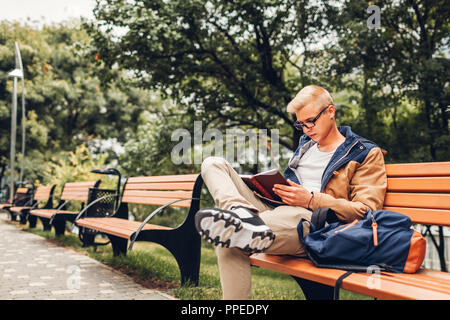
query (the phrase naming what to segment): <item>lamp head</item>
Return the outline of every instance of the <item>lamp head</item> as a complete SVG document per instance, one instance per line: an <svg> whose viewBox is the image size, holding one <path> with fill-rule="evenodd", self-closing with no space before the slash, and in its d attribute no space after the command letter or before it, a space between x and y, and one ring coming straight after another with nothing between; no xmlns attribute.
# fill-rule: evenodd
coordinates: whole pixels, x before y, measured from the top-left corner
<svg viewBox="0 0 450 320"><path fill-rule="evenodd" d="M23 78L23 71L20 69L14 69L14 70L8 73L9 78L10 77Z"/></svg>
<svg viewBox="0 0 450 320"><path fill-rule="evenodd" d="M95 169L91 170L92 173L105 174L117 175L120 176L120 172L117 169L113 168L108 168L104 169Z"/></svg>

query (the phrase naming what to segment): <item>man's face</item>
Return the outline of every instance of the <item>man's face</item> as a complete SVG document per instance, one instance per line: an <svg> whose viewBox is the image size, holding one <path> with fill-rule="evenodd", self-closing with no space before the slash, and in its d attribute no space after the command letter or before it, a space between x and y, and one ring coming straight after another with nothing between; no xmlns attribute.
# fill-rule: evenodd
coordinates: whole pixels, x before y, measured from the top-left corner
<svg viewBox="0 0 450 320"><path fill-rule="evenodd" d="M311 102L304 107L300 110L296 112L297 121L304 123L309 127L310 126L312 127L310 128L303 126L303 132L309 136L310 138L319 143L323 138L327 136L331 129L334 123L334 116L335 110L333 105L321 105L315 102Z"/></svg>

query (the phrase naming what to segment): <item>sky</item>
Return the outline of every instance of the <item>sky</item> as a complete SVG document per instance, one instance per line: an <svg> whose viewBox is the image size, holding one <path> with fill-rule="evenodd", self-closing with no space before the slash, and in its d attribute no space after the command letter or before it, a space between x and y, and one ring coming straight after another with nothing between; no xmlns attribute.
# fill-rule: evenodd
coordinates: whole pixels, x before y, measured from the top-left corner
<svg viewBox="0 0 450 320"><path fill-rule="evenodd" d="M39 24L59 22L72 18L77 18L81 16L87 18L93 18L92 11L95 6L96 0L0 0L0 20L6 20L23 22L27 22L28 18L32 20L28 22L36 22Z"/></svg>

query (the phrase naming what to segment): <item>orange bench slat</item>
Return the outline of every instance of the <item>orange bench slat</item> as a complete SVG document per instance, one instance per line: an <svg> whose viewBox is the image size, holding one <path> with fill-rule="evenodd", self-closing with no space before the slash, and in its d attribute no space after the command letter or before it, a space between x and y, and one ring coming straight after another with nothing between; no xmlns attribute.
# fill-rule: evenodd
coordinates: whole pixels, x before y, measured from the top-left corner
<svg viewBox="0 0 450 320"><path fill-rule="evenodd" d="M162 183L164 182L160 182L158 183L136 183L128 184L125 186L125 190L179 190L192 191L194 186L194 183L190 182L170 182Z"/></svg>
<svg viewBox="0 0 450 320"><path fill-rule="evenodd" d="M416 163L394 164L386 164L386 172L388 177L409 177L432 176L450 176L450 161L446 162L432 162Z"/></svg>
<svg viewBox="0 0 450 320"><path fill-rule="evenodd" d="M399 193L387 192L385 198L384 202L384 206L399 207L425 208L434 209L450 209L450 194L444 194L422 193Z"/></svg>
<svg viewBox="0 0 450 320"><path fill-rule="evenodd" d="M168 175L158 176L136 177L132 177L128 178L127 183L133 184L138 183L144 183L153 182L153 183L157 182L161 183L174 182L190 182L194 183L196 180L198 176L198 174L190 174L186 175Z"/></svg>
<svg viewBox="0 0 450 320"><path fill-rule="evenodd" d="M142 222L110 217L112 218L82 218L76 221L77 226L84 227L105 233L114 235L123 238L130 239L133 233L137 231ZM158 229L163 230L168 230L172 229L167 227L156 225L146 224L142 230L154 230Z"/></svg>
<svg viewBox="0 0 450 320"><path fill-rule="evenodd" d="M162 198L177 199L190 198L192 194L192 192L186 191L164 191L142 190L129 190L125 189L123 197L132 197L153 198Z"/></svg>
<svg viewBox="0 0 450 320"><path fill-rule="evenodd" d="M152 198L134 197L128 196L130 197L124 197L122 198L122 202L127 203L139 204L156 205L164 205L175 200L176 199L166 198ZM180 207L189 208L190 206L191 201L189 200L184 200L175 203L169 206L176 207Z"/></svg>
<svg viewBox="0 0 450 320"><path fill-rule="evenodd" d="M56 214L66 214L75 215L79 213L77 212L70 211L51 209L35 209L30 211L30 214L41 217L50 219L51 218Z"/></svg>
<svg viewBox="0 0 450 320"><path fill-rule="evenodd" d="M24 209L31 209L31 207L27 206L23 206L25 207L10 207L9 210L15 212L19 213L20 212Z"/></svg>
<svg viewBox="0 0 450 320"><path fill-rule="evenodd" d="M450 176L448 177L412 177L392 178L388 178L387 182L387 191L405 191L428 192L450 192Z"/></svg>
<svg viewBox="0 0 450 320"><path fill-rule="evenodd" d="M398 212L406 215L410 217L413 223L417 223L422 224L429 225L450 226L450 210L439 209L421 208L394 207L386 206L382 209Z"/></svg>

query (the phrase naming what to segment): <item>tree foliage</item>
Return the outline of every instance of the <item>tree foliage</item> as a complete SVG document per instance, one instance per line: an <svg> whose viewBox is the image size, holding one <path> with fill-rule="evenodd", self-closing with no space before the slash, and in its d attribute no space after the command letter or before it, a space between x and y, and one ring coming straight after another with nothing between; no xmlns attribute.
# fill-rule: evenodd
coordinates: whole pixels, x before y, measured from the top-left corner
<svg viewBox="0 0 450 320"><path fill-rule="evenodd" d="M211 126L222 128L233 126L250 126L254 128L282 129L281 144L292 149L297 143L298 135L292 128L293 118L284 111L296 90L310 83L316 68L307 54L297 61L299 49L305 52L318 40L322 29L321 16L315 1L269 1L265 0L215 1L185 1L181 0L163 1L138 1L128 2L109 0L99 2L95 10L96 22L92 24L90 29L101 56L107 66L116 64L134 72L143 86L158 89L177 101L182 109Z"/></svg>
<svg viewBox="0 0 450 320"><path fill-rule="evenodd" d="M448 147L450 140L448 114L449 98L450 62L448 58L450 22L450 7L447 1L413 0L391 1L375 1L371 4L379 5L381 16L380 28L371 29L367 27L366 1L356 0L347 0L341 5L328 7L330 25L339 35L338 41L330 50L337 61L329 65L331 74L337 80L335 86L351 88L358 93L361 117L356 125L362 134L384 142L397 161L445 160L450 158ZM355 75L349 78L348 74Z"/></svg>
<svg viewBox="0 0 450 320"><path fill-rule="evenodd" d="M0 24L0 85L0 162L9 163L12 82L6 74L14 68L14 42L18 42L24 66L26 107L27 111L26 134L25 175L28 179L42 178L42 170L36 170L53 156L61 151L67 152L72 151L81 144L89 144L94 140L113 138L123 143L136 128L136 120L141 112L151 109L150 92L136 86L133 80L120 70L110 70L115 79L106 85L101 84L99 75L101 68L98 57L90 51L91 37L82 29L79 21L44 26L40 28L5 21ZM21 141L21 130L17 131L17 149L19 150ZM18 129L21 124L20 112L18 118ZM21 93L19 89L19 106Z"/></svg>
<svg viewBox="0 0 450 320"><path fill-rule="evenodd" d="M373 30L367 26L369 3L359 0L350 0L343 2L315 1L279 1L261 0L220 1L208 0L132 1L107 0L99 1L95 10L97 21L89 26L89 30L106 66L118 65L133 72L143 86L158 89L176 101L183 116L205 121L208 126L224 129L231 126L281 129L281 145L294 149L299 135L291 127L293 118L285 112L285 106L301 87L313 83L325 86L335 95L339 114L339 123L351 125L359 133L375 141L388 150L388 161L415 161L448 159L448 81L449 7L445 1L413 0L370 2L381 8L381 27Z"/></svg>

